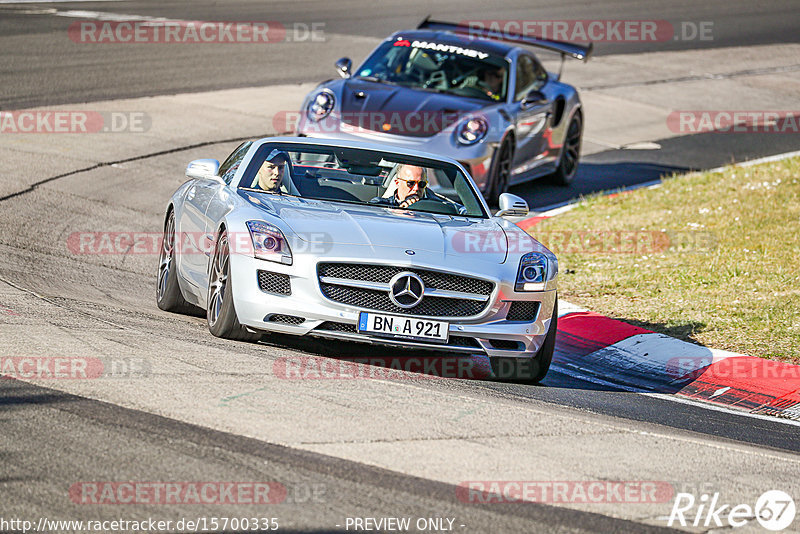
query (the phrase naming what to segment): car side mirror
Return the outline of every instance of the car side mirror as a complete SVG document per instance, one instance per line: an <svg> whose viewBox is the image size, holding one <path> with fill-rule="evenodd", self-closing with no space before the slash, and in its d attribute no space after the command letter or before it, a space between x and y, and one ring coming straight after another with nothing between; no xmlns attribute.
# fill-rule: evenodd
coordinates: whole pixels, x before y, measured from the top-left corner
<svg viewBox="0 0 800 534"><path fill-rule="evenodd" d="M214 159L199 159L189 163L186 170L186 175L188 178L221 181L221 180L217 175L219 171L220 163Z"/></svg>
<svg viewBox="0 0 800 534"><path fill-rule="evenodd" d="M498 217L511 216L522 217L528 215L529 209L527 202L520 197L509 193L504 193L499 196L499 211L494 215Z"/></svg>
<svg viewBox="0 0 800 534"><path fill-rule="evenodd" d="M342 78L347 78L351 77L352 62L350 58L345 57L336 61L335 66L337 71Z"/></svg>
<svg viewBox="0 0 800 534"><path fill-rule="evenodd" d="M541 91L534 89L526 94L522 101L522 107L528 107L547 103L547 98Z"/></svg>

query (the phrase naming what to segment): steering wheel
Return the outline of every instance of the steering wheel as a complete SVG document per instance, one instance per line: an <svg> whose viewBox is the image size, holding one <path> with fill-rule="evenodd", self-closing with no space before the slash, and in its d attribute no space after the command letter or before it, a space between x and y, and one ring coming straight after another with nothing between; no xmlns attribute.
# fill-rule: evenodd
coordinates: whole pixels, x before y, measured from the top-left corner
<svg viewBox="0 0 800 534"><path fill-rule="evenodd" d="M418 211L449 215L455 215L459 212L454 205L436 200L432 199L422 199L410 205L407 209Z"/></svg>
<svg viewBox="0 0 800 534"><path fill-rule="evenodd" d="M460 75L456 77L451 80L451 85L456 86L462 82L468 77L474 75L479 71L479 67L475 67L469 71Z"/></svg>

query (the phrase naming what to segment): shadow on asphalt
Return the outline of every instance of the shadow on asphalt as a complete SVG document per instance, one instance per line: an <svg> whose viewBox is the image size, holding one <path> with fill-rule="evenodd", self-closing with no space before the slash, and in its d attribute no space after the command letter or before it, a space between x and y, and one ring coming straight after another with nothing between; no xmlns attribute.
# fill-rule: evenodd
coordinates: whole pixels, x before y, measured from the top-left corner
<svg viewBox="0 0 800 534"><path fill-rule="evenodd" d="M672 174L713 168L763 157L800 150L800 135L791 130L784 133L730 133L714 131L702 133L693 133L654 141L660 148L656 150L613 149L582 157L577 176L570 187L564 188L548 184L546 177L513 187L509 191L527 200L532 210L575 199L595 193L629 187L656 180Z"/></svg>
<svg viewBox="0 0 800 534"><path fill-rule="evenodd" d="M550 184L546 177L512 187L508 191L526 200L532 210L570 201L601 192L628 188L636 185L654 181L666 176L691 170L687 168L652 163L629 161L602 163L593 163L591 155L581 161L576 178L568 188Z"/></svg>
<svg viewBox="0 0 800 534"><path fill-rule="evenodd" d="M618 318L623 322L672 337L684 341L701 346L698 342L692 339L692 336L705 330L707 323L696 321L683 321L669 324L663 323L655 323L626 318Z"/></svg>
<svg viewBox="0 0 800 534"><path fill-rule="evenodd" d="M32 394L10 395L4 394L0 396L0 410L13 409L14 406L37 404L53 404L65 402L65 399L57 395L39 394ZM6 384L12 383L21 384L23 383L7 378L3 378L1 383Z"/></svg>

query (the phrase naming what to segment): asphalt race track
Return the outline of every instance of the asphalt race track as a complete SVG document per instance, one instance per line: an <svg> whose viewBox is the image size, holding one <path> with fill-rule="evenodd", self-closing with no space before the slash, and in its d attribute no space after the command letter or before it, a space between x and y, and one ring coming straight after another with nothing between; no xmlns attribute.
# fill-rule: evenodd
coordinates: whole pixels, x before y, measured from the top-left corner
<svg viewBox="0 0 800 534"><path fill-rule="evenodd" d="M278 518L281 532L346 531L348 518L450 518L453 522L431 523L423 532L643 532L667 530L673 495L650 502L477 503L464 500L458 484L468 481L656 481L697 497L719 493L723 503L753 505L763 492L778 489L800 498L799 425L634 393L567 372L556 363L541 386L473 380L439 380L422 375L356 380L281 380L272 369L278 360L301 356L376 356L374 347L269 336L257 344L226 342L210 336L203 319L160 312L154 301L157 254L74 254L65 244L73 232L161 232L166 199L181 182L186 162L205 156L222 160L244 137L277 133L271 122L259 123L260 116L290 107L313 83L334 76L333 61L346 54L359 61L386 33L414 25L428 14L441 19L647 19L714 22L714 40L598 44L598 64L638 69L655 53L674 69L748 46L770 57L798 43L798 2L684 1L538 2L408 2L376 6L371 2L125 1L0 4L1 111L34 108L149 109L153 132L89 136L0 134L4 170L0 174L0 344L6 357L92 357L129 365L119 376L90 380L0 381L0 519L124 520L150 517L166 520L230 517ZM609 122L587 125L586 154L574 187L563 189L535 182L513 188L534 207L548 206L597 191L649 182L666 174L800 150L800 135L669 134L662 126L642 125L637 138L625 139L626 118L608 111ZM64 37L75 17L57 14L69 10L181 19L323 23L328 41L248 45L79 45ZM91 482L271 481L286 488L285 500L271 504L79 504L74 485ZM772 64L757 94L780 95L748 106L748 88L730 90L739 100L717 102L719 109L774 109L800 97L797 57L785 52L794 68ZM610 87L621 79L568 65L590 103L611 101L625 92ZM249 87L273 96L252 118L240 108L254 99ZM709 90L702 76L685 87L687 103ZM665 75L639 91L673 91L677 82ZM628 149L627 142L647 140L659 149ZM734 74L725 83L750 83L750 75ZM765 532L755 521L733 532ZM712 532L708 523L683 530ZM213 531L249 531L241 524ZM0 532L23 530L0 522ZM404 356L381 348L380 357Z"/></svg>
<svg viewBox="0 0 800 534"><path fill-rule="evenodd" d="M632 19L679 21L713 21L716 30L712 41L686 41L597 44L596 54L623 54L658 50L759 45L797 41L797 34L787 21L796 16L796 3L790 0L753 3L742 0L695 3L650 0L605 2L587 5L581 2L554 3L521 1L503 2L488 12L484 3L472 0L435 2L414 0L400 4L386 4L371 12L363 2L352 0L333 3L318 1L264 3L257 0L233 0L229 1L157 2L140 1L46 4L0 4L0 33L7 63L2 72L3 92L0 104L4 109L170 93L195 92L215 89L320 80L335 74L330 65L343 54L361 60L373 47L362 45L399 29L415 26L427 15L444 20L456 16L466 19ZM277 21L289 26L295 23L324 22L325 35L345 36L322 47L301 50L303 61L297 61L289 43L275 46L279 50L259 49L257 54L249 53L247 46L187 47L161 47L156 57L148 47L111 46L90 48L73 47L74 53L64 54L63 34L70 22L80 19L18 13L41 5L62 10L86 10L188 20L229 21Z"/></svg>

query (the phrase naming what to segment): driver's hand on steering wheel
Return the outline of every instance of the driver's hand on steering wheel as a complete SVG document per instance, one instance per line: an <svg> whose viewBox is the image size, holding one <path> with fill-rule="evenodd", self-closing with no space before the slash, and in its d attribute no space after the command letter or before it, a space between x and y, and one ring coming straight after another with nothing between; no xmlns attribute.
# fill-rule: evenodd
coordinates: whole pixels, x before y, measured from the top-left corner
<svg viewBox="0 0 800 534"><path fill-rule="evenodd" d="M459 88L472 87L479 87L479 79L477 75L468 75L458 86Z"/></svg>
<svg viewBox="0 0 800 534"><path fill-rule="evenodd" d="M399 207L404 208L406 208L412 204L420 200L420 199L419 195L413 194L406 197L401 203L400 201Z"/></svg>

